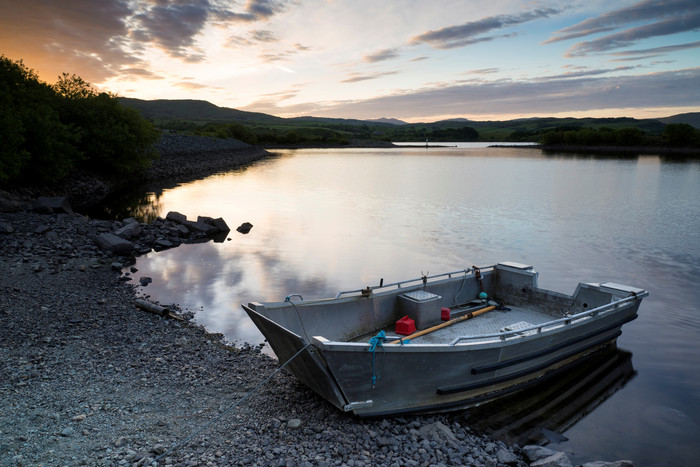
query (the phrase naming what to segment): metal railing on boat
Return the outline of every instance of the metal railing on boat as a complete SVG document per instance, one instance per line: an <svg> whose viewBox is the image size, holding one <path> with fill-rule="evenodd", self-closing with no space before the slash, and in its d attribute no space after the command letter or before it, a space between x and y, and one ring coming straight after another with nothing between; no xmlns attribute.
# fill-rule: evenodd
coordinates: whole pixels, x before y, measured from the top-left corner
<svg viewBox="0 0 700 467"><path fill-rule="evenodd" d="M478 340L483 342L485 340L498 340L503 341L513 337L522 337L533 334L539 334L545 331L554 329L571 324L574 322L606 313L627 305L648 295L646 291L644 293L632 295L632 296L579 313L559 319L522 328L515 330L498 333L467 336L460 336L451 341L448 345L453 346L463 341L470 340Z"/></svg>
<svg viewBox="0 0 700 467"><path fill-rule="evenodd" d="M387 289L394 288L399 289L414 285L425 284L436 279L445 278L451 278L456 275L469 274L474 273L474 269L470 268L466 269L433 275L432 276L426 275L417 278L386 284L380 283L380 286L369 286L365 288L338 292L335 298L339 298L344 295L349 294L362 294L381 289ZM492 270L497 266L495 265L486 266L478 268L482 273L487 270Z"/></svg>

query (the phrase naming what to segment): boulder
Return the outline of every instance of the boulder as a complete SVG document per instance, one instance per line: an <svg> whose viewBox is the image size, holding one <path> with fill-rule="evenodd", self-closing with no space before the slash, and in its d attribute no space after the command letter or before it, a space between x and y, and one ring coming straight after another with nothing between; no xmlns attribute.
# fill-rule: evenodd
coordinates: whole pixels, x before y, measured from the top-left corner
<svg viewBox="0 0 700 467"><path fill-rule="evenodd" d="M220 217L215 219L210 217L202 216L198 216L197 222L202 222L217 228L218 232L229 232L230 229L224 220Z"/></svg>
<svg viewBox="0 0 700 467"><path fill-rule="evenodd" d="M555 454L544 458L530 464L530 467L574 467L567 455L563 452L555 452Z"/></svg>
<svg viewBox="0 0 700 467"><path fill-rule="evenodd" d="M209 236L218 233L218 229L212 225L207 224L202 222L184 221L183 220L182 224L193 233L203 233Z"/></svg>
<svg viewBox="0 0 700 467"><path fill-rule="evenodd" d="M97 246L106 251L108 251L114 254L123 256L131 254L134 247L133 243L112 233L102 233L95 238L95 242Z"/></svg>
<svg viewBox="0 0 700 467"><path fill-rule="evenodd" d="M522 448L522 452L525 456L530 462L534 462L556 454L558 452L548 448L536 445L527 445Z"/></svg>
<svg viewBox="0 0 700 467"><path fill-rule="evenodd" d="M224 220L223 218L219 217L220 218L213 219L213 225L221 232L229 232L230 230L229 226L227 224Z"/></svg>
<svg viewBox="0 0 700 467"><path fill-rule="evenodd" d="M34 206L34 210L41 213L60 213L73 214L73 212L67 197L39 197Z"/></svg>
<svg viewBox="0 0 700 467"><path fill-rule="evenodd" d="M187 216L175 211L169 211L166 216L166 220L167 220L179 223L183 223L187 220Z"/></svg>
<svg viewBox="0 0 700 467"><path fill-rule="evenodd" d="M126 224L114 232L114 234L122 238L126 239L130 239L139 236L142 232L142 228L139 223L135 222L126 223Z"/></svg>
<svg viewBox="0 0 700 467"><path fill-rule="evenodd" d="M248 222L245 222L239 226L236 230L241 233L243 234L247 234L252 229L253 225Z"/></svg>
<svg viewBox="0 0 700 467"><path fill-rule="evenodd" d="M423 426L418 430L421 435L425 438L437 441L451 441L456 442L457 438L449 427L440 422L436 422L431 424Z"/></svg>

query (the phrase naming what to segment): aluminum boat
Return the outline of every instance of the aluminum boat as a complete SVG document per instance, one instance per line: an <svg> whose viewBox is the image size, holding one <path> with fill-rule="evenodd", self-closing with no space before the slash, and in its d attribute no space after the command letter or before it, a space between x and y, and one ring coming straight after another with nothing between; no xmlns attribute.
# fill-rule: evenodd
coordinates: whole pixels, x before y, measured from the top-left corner
<svg viewBox="0 0 700 467"><path fill-rule="evenodd" d="M437 412L467 408L519 391L572 366L584 357L614 345L623 325L635 319L642 299L649 294L646 290L610 282L579 283L572 295L538 288L538 274L532 266L511 261L484 267L477 267L404 281L341 292L333 299L305 300L298 294L289 295L281 302L253 302L242 306L265 337L280 361L303 383L340 409L361 416L383 416L404 413Z"/></svg>

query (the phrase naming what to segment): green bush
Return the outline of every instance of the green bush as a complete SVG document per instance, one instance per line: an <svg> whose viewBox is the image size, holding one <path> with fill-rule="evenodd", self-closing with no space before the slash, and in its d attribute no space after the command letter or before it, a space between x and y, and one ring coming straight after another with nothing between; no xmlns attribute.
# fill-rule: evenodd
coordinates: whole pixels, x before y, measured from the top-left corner
<svg viewBox="0 0 700 467"><path fill-rule="evenodd" d="M158 131L135 110L120 105L116 97L105 93L99 94L85 81L74 75L63 74L54 86L39 81L35 72L27 68L22 62L0 56L0 141L0 182L44 183L59 180L76 168L85 168L104 175L120 177L145 168L157 154L153 146L158 137Z"/></svg>

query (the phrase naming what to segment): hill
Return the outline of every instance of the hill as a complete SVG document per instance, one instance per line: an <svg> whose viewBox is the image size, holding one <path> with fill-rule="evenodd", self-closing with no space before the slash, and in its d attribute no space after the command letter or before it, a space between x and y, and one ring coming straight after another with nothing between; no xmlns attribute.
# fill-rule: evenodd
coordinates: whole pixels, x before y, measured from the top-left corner
<svg viewBox="0 0 700 467"><path fill-rule="evenodd" d="M542 135L551 130L574 130L586 128L594 129L609 128L613 130L636 128L649 135L659 136L663 133L666 123L685 123L700 129L700 112L680 114L660 119L608 118L564 118L542 117L526 118L503 121L477 121L460 118L435 122L417 123L407 123L397 119L385 118L364 120L305 116L292 118L284 118L262 113L244 111L217 106L207 101L197 100L148 100L121 98L122 103L136 109L145 117L151 120L159 127L179 131L195 131L207 126L226 124L242 124L259 136L264 133L267 139L274 134L286 134L293 140L298 137L327 140L368 139L378 139L396 141L424 141L427 137L432 141L538 141Z"/></svg>

